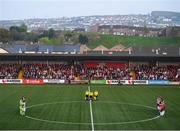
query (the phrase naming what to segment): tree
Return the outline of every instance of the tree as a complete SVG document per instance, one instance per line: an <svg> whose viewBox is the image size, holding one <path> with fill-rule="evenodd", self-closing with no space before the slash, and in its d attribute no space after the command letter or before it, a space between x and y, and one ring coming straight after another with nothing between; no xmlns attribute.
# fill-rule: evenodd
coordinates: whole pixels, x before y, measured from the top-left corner
<svg viewBox="0 0 180 131"><path fill-rule="evenodd" d="M20 25L22 26L12 26L9 28L10 32L10 36L11 40L15 41L20 40L24 40L27 34L27 26L24 24Z"/></svg>
<svg viewBox="0 0 180 131"><path fill-rule="evenodd" d="M16 41L20 39L20 35L15 28L12 27L10 30L10 38L12 41Z"/></svg>
<svg viewBox="0 0 180 131"><path fill-rule="evenodd" d="M11 31L17 31L18 33L18 26L12 26L8 29Z"/></svg>
<svg viewBox="0 0 180 131"><path fill-rule="evenodd" d="M87 44L88 42L88 37L85 35L80 34L79 37L79 43L82 44Z"/></svg>
<svg viewBox="0 0 180 131"><path fill-rule="evenodd" d="M70 32L66 32L64 36L65 38L66 43L67 42L70 42L71 41L72 33Z"/></svg>
<svg viewBox="0 0 180 131"><path fill-rule="evenodd" d="M43 37L39 39L40 42L45 44L49 44L50 42L49 38L47 37Z"/></svg>
<svg viewBox="0 0 180 131"><path fill-rule="evenodd" d="M19 26L12 26L8 29L11 31L15 31L20 33L23 32L27 32L27 26L24 24L23 24Z"/></svg>
<svg viewBox="0 0 180 131"><path fill-rule="evenodd" d="M44 30L42 35L39 37L48 37L50 39L57 37L56 36L55 30L52 28L48 30Z"/></svg>
<svg viewBox="0 0 180 131"><path fill-rule="evenodd" d="M39 35L35 33L27 33L24 38L25 41L38 42L38 39Z"/></svg>
<svg viewBox="0 0 180 131"><path fill-rule="evenodd" d="M49 34L47 30L44 30L41 36L40 35L41 39L43 37L49 37Z"/></svg>
<svg viewBox="0 0 180 131"><path fill-rule="evenodd" d="M4 43L9 41L10 35L8 30L6 29L0 28L0 42L3 42Z"/></svg>
<svg viewBox="0 0 180 131"><path fill-rule="evenodd" d="M73 34L73 35L71 39L72 42L75 43L79 43L79 34Z"/></svg>
<svg viewBox="0 0 180 131"><path fill-rule="evenodd" d="M18 28L18 32L27 32L27 26L25 24L21 24Z"/></svg>
<svg viewBox="0 0 180 131"><path fill-rule="evenodd" d="M56 37L55 32L56 31L52 28L48 30L48 37L51 39Z"/></svg>

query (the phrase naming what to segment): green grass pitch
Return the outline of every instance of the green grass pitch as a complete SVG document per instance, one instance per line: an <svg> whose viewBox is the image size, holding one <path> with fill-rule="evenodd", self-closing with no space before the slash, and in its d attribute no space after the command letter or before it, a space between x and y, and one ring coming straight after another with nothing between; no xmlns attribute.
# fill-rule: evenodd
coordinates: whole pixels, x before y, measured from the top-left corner
<svg viewBox="0 0 180 131"><path fill-rule="evenodd" d="M31 130L35 129L40 130L92 130L92 120L90 112L90 103L84 100L84 92L88 89L88 85L59 85L56 84L52 85L0 85L0 130ZM98 100L92 102L92 110L94 129L97 130L157 130L173 130L180 129L180 123L179 125L180 117L180 88L177 86L115 86L95 85L91 85L91 90L99 90L99 95ZM121 124L124 122L137 121L142 120L146 120L157 116L158 114L156 110L142 106L156 107L156 96L161 96L165 99L166 107L166 112L165 116L150 121L146 121L138 123L129 123ZM25 96L27 100L27 106L30 106L39 104L43 104L42 105L32 107L27 109L26 115L34 118L37 120L33 120L23 116L19 116L19 100L21 96ZM143 106L131 105L129 105L125 103L139 104ZM101 123L103 125L97 125L97 123ZM46 121L38 121L41 120L48 120ZM49 104L44 104L42 103L51 103ZM64 123L57 123L59 122L66 122Z"/></svg>

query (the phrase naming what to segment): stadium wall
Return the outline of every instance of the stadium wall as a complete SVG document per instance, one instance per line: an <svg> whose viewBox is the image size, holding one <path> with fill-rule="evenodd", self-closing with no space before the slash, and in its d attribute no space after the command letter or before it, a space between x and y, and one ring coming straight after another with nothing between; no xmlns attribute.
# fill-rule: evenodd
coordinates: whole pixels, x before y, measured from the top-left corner
<svg viewBox="0 0 180 131"><path fill-rule="evenodd" d="M0 57L1 62L9 61L13 62L12 61L18 62L19 61L38 61L54 61L52 62L61 61L84 61L89 60L87 61L95 60L112 61L125 61L130 62L128 61L135 62L148 62L156 61L163 62L171 62L180 63L180 57L178 56L124 56L120 56L102 55L66 55L53 55L47 54L49 55L43 54L1 54Z"/></svg>

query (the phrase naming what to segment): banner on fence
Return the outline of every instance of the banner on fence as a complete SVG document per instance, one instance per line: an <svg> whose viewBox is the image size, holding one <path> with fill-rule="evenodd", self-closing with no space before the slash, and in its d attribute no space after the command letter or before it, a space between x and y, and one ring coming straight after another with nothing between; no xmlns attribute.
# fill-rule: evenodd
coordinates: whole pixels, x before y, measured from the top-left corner
<svg viewBox="0 0 180 131"><path fill-rule="evenodd" d="M180 82L174 82L176 81L172 82L169 82L170 85L180 85Z"/></svg>
<svg viewBox="0 0 180 131"><path fill-rule="evenodd" d="M133 80L133 84L137 85L135 84L139 85L143 84L142 85L148 84L148 81L146 80Z"/></svg>
<svg viewBox="0 0 180 131"><path fill-rule="evenodd" d="M119 84L120 81L118 80L106 80L106 84L110 85L113 84Z"/></svg>
<svg viewBox="0 0 180 131"><path fill-rule="evenodd" d="M122 84L131 85L136 84L134 85L138 84L136 85L143 84L148 84L148 81L146 80L106 80L106 84Z"/></svg>
<svg viewBox="0 0 180 131"><path fill-rule="evenodd" d="M61 84L65 83L65 80L57 79L44 79L43 82L45 83L54 84L52 83L57 84Z"/></svg>
<svg viewBox="0 0 180 131"><path fill-rule="evenodd" d="M91 80L91 82L90 80L91 84L106 84L106 80Z"/></svg>
<svg viewBox="0 0 180 131"><path fill-rule="evenodd" d="M22 82L22 80L20 79L0 79L0 83L3 84L21 84Z"/></svg>
<svg viewBox="0 0 180 131"><path fill-rule="evenodd" d="M169 81L165 80L148 80L148 84L154 84L165 85L169 84Z"/></svg>
<svg viewBox="0 0 180 131"><path fill-rule="evenodd" d="M22 79L22 84L44 84L44 83L43 79Z"/></svg>
<svg viewBox="0 0 180 131"><path fill-rule="evenodd" d="M73 84L88 84L88 80L71 80L70 83Z"/></svg>

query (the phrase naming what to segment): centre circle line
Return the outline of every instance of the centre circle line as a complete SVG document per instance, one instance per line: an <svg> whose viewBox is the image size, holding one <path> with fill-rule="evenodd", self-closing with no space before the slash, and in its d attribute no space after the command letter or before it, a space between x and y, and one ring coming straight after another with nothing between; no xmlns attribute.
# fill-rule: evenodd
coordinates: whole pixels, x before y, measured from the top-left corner
<svg viewBox="0 0 180 131"><path fill-rule="evenodd" d="M159 118L160 117L158 114L157 116L150 118L139 120L132 121L116 122L106 122L108 123L104 122L100 123L101 122L96 123L92 123L95 125L117 125L132 124L145 122L154 120ZM81 125L91 125L93 124L91 123L87 123L81 122L83 123L73 122L57 121L50 120L38 118L33 117L26 115L25 117L29 119L38 121L50 123L63 124ZM149 106L145 105L138 104L132 103L117 102L115 101L96 101L96 103L105 103L120 104L129 105L143 107L155 110L157 109L154 107ZM26 108L29 109L35 107L46 105L57 104L66 104L77 103L81 103L85 101L62 101L60 102L56 101L58 102L45 103L37 104L29 106Z"/></svg>

